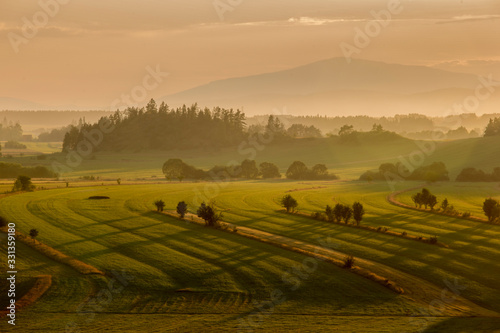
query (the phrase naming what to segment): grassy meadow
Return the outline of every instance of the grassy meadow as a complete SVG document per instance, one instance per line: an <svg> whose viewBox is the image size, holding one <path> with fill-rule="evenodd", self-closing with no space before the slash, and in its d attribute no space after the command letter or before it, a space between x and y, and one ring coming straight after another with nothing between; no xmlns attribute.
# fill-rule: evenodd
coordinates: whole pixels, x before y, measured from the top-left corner
<svg viewBox="0 0 500 333"><path fill-rule="evenodd" d="M117 322L116 331L128 331L154 317L160 331L190 331L198 327L213 331L238 330L250 318L260 318L250 328L283 331L291 327L325 332L336 326L341 331L392 332L445 331L454 332L453 327L477 327L479 320L487 332L500 322L494 318L468 319L433 315L428 305L404 294L398 295L375 283L327 263L319 262L316 270L300 280L298 289L283 275L302 266L305 256L229 233L204 227L154 212L153 202L158 199L166 201L166 210L174 210L178 201L185 200L193 213L199 200L212 198L223 212L225 221L315 244L325 238L340 251L408 273L441 288L446 288L446 281L459 281L462 296L489 310L499 311L500 288L496 280L500 271L500 227L409 210L391 205L385 200L390 191L386 183L345 182L237 181L216 188L214 183L185 183L114 185L61 188L9 196L0 200L0 214L16 223L20 231L28 233L31 228L40 230L39 241L108 273L125 270L131 281L118 293L88 322L89 313L79 313L89 296L104 288L110 277L82 276L63 265L51 261L20 244L21 275L32 277L49 272L54 276L53 287L34 305L20 313L19 322L31 315L42 316L45 320L23 328L35 330L50 326L61 332L65 328L99 331L111 322ZM303 216L283 214L277 201L287 192L298 200L300 212L307 214L323 210L326 204L362 202L367 213L362 223L425 236L434 235L451 247L444 248L375 232L317 221ZM451 184L437 184L430 190L446 189L452 194L457 208L464 202L471 206L480 206L485 192L492 184L474 184L453 188ZM275 289L283 293L284 300L272 308L272 313L262 317L255 316L257 304L270 300ZM110 200L88 200L93 195L108 195ZM400 189L420 185L415 183L400 183Z"/></svg>
<svg viewBox="0 0 500 333"><path fill-rule="evenodd" d="M500 164L499 149L492 139L472 139L461 141L439 142L427 155L421 143L405 139L390 142L355 145L339 144L327 139L297 140L294 146L277 143L255 151L257 163L265 161L276 163L283 174L294 160L302 160L309 166L324 162L330 171L340 176L338 181L290 181L286 180L213 182L167 182L160 168L168 158L178 158L203 169L253 157L234 149L214 151L156 151L111 153L99 152L62 175L59 180L35 180L38 191L4 196L0 200L0 215L16 223L18 230L26 234L33 228L39 230L38 240L65 254L105 272L106 276L80 274L70 267L54 261L18 241L19 291L26 294L40 275L52 275L52 285L42 297L19 313L20 331L91 332L111 331L132 332L153 322L159 332L227 331L384 332L491 332L500 327L500 319L491 314L500 312L500 226L401 208L390 204L386 197L393 191L425 186L442 201L445 197L459 211L483 218L482 203L486 197L500 198L498 183L398 182L393 189L387 182L363 182L357 180L364 171L378 168L379 164L422 154L424 164L442 160L447 165L452 181L463 167L478 167L487 171ZM306 272L304 264L309 257L232 233L215 230L155 212L154 200L166 202L165 210L174 211L178 201L185 201L193 214L202 201L213 201L227 222L315 245L328 244L340 252L368 261L400 276L412 277L407 294L398 295L374 282L328 263L319 261L313 271ZM315 220L308 217L311 213L324 211L325 205L350 204L360 201L367 211L361 224L426 238L433 236L449 247L440 247L388 234ZM457 294L485 310L484 315L474 315L457 305L454 314L434 309L436 290L450 291L450 284L461 286ZM31 144L30 150L50 155L40 160L33 155L2 157L1 161L34 166L65 162L66 154L52 154L53 144ZM285 214L278 202L286 193L298 200L300 214ZM13 180L1 180L0 194L12 190ZM396 196L400 202L410 204L414 190ZM110 200L88 200L93 195L109 196ZM273 304L267 312L258 311L261 304ZM123 281L115 278L118 271L127 278ZM92 175L100 178L90 181L81 178ZM43 318L34 322L27 320L32 316Z"/></svg>

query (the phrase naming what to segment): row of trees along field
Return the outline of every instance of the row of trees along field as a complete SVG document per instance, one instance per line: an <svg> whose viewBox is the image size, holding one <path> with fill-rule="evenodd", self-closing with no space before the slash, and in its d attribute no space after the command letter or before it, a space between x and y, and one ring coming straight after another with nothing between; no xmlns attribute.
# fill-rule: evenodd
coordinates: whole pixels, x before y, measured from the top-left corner
<svg viewBox="0 0 500 333"><path fill-rule="evenodd" d="M413 180L432 181L446 181L450 180L448 171L445 164L442 162L435 162L429 165L418 167L411 172L400 162L394 163L384 163L380 165L377 171L368 171L360 176L359 180L368 181L378 180L397 179Z"/></svg>
<svg viewBox="0 0 500 333"><path fill-rule="evenodd" d="M314 219L340 223L343 221L346 224L348 224L352 217L358 226L362 220L365 213L363 205L359 202L356 202L351 206L338 203L333 207L327 205L324 212L315 212L311 214ZM297 200L288 194L281 198L280 202L281 206L285 208L287 213L294 213L298 205Z"/></svg>
<svg viewBox="0 0 500 333"><path fill-rule="evenodd" d="M26 176L33 178L57 178L58 174L44 166L27 167L19 164L13 163L8 163L0 162L0 178L15 178L21 175Z"/></svg>
<svg viewBox="0 0 500 333"><path fill-rule="evenodd" d="M220 166L215 166L207 171L193 167L180 159L170 159L163 164L162 170L167 180L177 180L181 181L185 179L198 180L206 179L219 180L224 180L236 178L249 179L256 179L260 177L264 179L275 178L282 178L278 166L269 162L263 162L257 167L256 161L246 159L240 165ZM291 164L286 173L287 179L302 180L330 180L339 179L336 175L329 173L327 167L323 164L318 164L309 169L302 161L296 161Z"/></svg>
<svg viewBox="0 0 500 333"><path fill-rule="evenodd" d="M421 209L422 206L426 209L430 208L431 211L434 211L436 206L439 202L437 197L430 192L427 188L423 188L420 192L414 194L411 198L417 208ZM483 210L490 223L495 223L500 222L500 204L497 200L490 198L486 198L483 204ZM452 206L446 197L441 203L440 207L436 211L443 213L447 215L456 216L461 216L467 218L471 216L470 212L465 212L461 213L456 210L453 205Z"/></svg>

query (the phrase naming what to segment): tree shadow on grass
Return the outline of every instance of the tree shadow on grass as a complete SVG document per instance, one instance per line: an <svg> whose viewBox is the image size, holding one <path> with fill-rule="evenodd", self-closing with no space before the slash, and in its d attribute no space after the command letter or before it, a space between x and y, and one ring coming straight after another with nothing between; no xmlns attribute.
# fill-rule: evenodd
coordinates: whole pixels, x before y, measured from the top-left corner
<svg viewBox="0 0 500 333"><path fill-rule="evenodd" d="M483 318L477 317L479 318L470 317L468 318L452 317L426 328L421 332L428 333L437 333L454 332L467 333L498 332L500 329L500 317L497 318L493 317Z"/></svg>

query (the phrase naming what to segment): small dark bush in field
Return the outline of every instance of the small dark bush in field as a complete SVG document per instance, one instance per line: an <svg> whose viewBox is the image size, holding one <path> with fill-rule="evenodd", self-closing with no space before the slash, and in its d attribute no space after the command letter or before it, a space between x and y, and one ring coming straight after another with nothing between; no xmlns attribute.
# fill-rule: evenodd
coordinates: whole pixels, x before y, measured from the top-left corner
<svg viewBox="0 0 500 333"><path fill-rule="evenodd" d="M386 228L385 226L383 229L384 232L387 232L388 230L387 226Z"/></svg>
<svg viewBox="0 0 500 333"><path fill-rule="evenodd" d="M322 213L318 212L313 212L311 215L311 217L317 220L324 220L326 219L324 215Z"/></svg>
<svg viewBox="0 0 500 333"><path fill-rule="evenodd" d="M354 264L354 257L352 255L348 255L344 260L344 263L343 268L352 268Z"/></svg>
<svg viewBox="0 0 500 333"><path fill-rule="evenodd" d="M165 202L162 200L158 200L154 202L155 206L157 207L157 211L159 212L163 212L163 210L165 206Z"/></svg>
<svg viewBox="0 0 500 333"><path fill-rule="evenodd" d="M405 230L402 234L403 236L407 236L407 232Z"/></svg>
<svg viewBox="0 0 500 333"><path fill-rule="evenodd" d="M424 237L420 236L419 235L418 240L422 240L423 238Z"/></svg>
<svg viewBox="0 0 500 333"><path fill-rule="evenodd" d="M462 215L463 216L461 217L468 218L472 215L471 214L470 212L464 212Z"/></svg>
<svg viewBox="0 0 500 333"><path fill-rule="evenodd" d="M377 232L380 232L382 229L383 228L379 226L377 229Z"/></svg>
<svg viewBox="0 0 500 333"><path fill-rule="evenodd" d="M106 196L92 196L87 199L92 200L97 200L110 199L110 197Z"/></svg>
<svg viewBox="0 0 500 333"><path fill-rule="evenodd" d="M37 237L39 233L37 229L31 229L29 234L30 236L33 240Z"/></svg>
<svg viewBox="0 0 500 333"><path fill-rule="evenodd" d="M439 241L438 240L436 236L432 236L431 238L430 236L429 243L434 244L435 244Z"/></svg>

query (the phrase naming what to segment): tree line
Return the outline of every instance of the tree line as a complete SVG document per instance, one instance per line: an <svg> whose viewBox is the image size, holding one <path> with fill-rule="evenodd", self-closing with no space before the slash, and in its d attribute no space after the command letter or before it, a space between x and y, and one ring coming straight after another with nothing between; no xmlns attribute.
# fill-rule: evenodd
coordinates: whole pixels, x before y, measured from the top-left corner
<svg viewBox="0 0 500 333"><path fill-rule="evenodd" d="M500 181L500 166L493 169L492 173L487 173L482 170L471 167L463 169L460 173L456 178L456 182L493 182Z"/></svg>
<svg viewBox="0 0 500 333"><path fill-rule="evenodd" d="M32 178L57 178L58 174L44 166L40 166L28 167L20 165L21 164L0 162L0 178L15 178L19 176L26 176Z"/></svg>
<svg viewBox="0 0 500 333"><path fill-rule="evenodd" d="M439 202L436 196L431 193L427 188L423 188L421 191L411 196L411 198L417 208L421 209L423 205L425 209L431 208L430 209L432 212L435 208L435 207ZM485 215L490 223L495 223L500 222L500 205L499 201L491 198L487 198L483 203L483 207L482 208ZM441 203L441 207L436 210L442 212L448 215L460 215L463 217L467 218L471 216L470 212L465 212L461 214L455 210L454 206L450 204L446 197Z"/></svg>
<svg viewBox="0 0 500 333"><path fill-rule="evenodd" d="M199 180L211 179L214 180L226 180L238 178L243 179L255 179L260 178L264 179L281 178L282 176L277 165L269 162L261 162L258 166L255 160L246 159L238 165L221 166L217 165L206 171L197 168L186 163L180 159L169 159L163 164L162 171L168 181L174 180L183 181L184 179ZM302 161L294 161L287 170L286 177L293 180L331 180L338 179L337 176L328 172L328 168L323 164L317 164L310 169Z"/></svg>
<svg viewBox="0 0 500 333"><path fill-rule="evenodd" d="M364 181L383 180L392 179L390 178L396 176L407 180L434 181L449 181L449 173L444 162L435 162L429 165L418 167L411 172L400 162L396 163L384 163L380 165L377 171L368 171L361 175L359 179ZM409 176L403 177L406 173Z"/></svg>

